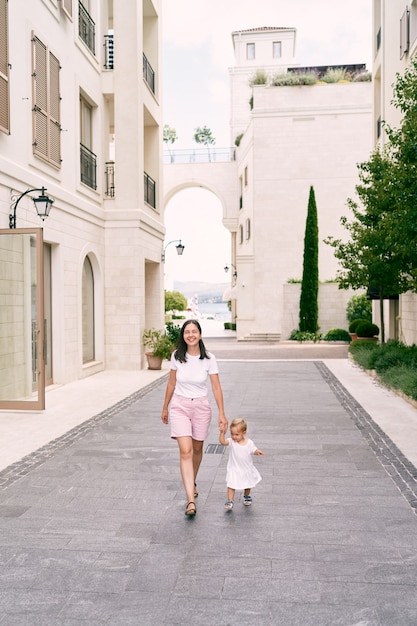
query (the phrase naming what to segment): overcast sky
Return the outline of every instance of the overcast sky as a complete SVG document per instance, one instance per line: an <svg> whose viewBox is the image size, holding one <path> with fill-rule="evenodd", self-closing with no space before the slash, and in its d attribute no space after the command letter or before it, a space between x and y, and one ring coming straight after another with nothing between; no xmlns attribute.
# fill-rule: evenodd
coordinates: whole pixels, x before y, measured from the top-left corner
<svg viewBox="0 0 417 626"><path fill-rule="evenodd" d="M349 4L330 0L211 0L162 0L163 12L163 121L177 130L178 140L173 147L179 149L197 147L192 139L195 127L206 125L211 129L216 141L216 147L230 146L229 120L230 116L228 68L235 65L231 35L232 31L263 27L293 27L297 28L296 43L296 62L302 65L353 64L364 63L372 70L372 0L349 0ZM222 225L220 203L213 195L203 190L186 190L175 196L167 206L165 221L166 229L166 242L181 237L186 247L182 258L174 259L175 249L174 244L167 249L166 280L201 280L209 282L223 282L228 279L223 270L225 262L230 261L230 237ZM205 246L209 240L215 243L216 256Z"/></svg>

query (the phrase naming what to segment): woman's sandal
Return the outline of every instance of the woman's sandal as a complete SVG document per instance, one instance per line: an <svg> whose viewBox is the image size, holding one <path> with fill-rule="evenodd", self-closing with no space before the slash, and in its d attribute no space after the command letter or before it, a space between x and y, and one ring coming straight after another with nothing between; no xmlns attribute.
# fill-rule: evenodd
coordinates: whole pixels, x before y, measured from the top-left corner
<svg viewBox="0 0 417 626"><path fill-rule="evenodd" d="M185 513L186 516L192 517L196 515L196 507L194 502L190 501L191 502L188 502ZM194 508L190 508L191 505Z"/></svg>
<svg viewBox="0 0 417 626"><path fill-rule="evenodd" d="M195 481L194 483L194 497L197 498L198 496L197 485Z"/></svg>

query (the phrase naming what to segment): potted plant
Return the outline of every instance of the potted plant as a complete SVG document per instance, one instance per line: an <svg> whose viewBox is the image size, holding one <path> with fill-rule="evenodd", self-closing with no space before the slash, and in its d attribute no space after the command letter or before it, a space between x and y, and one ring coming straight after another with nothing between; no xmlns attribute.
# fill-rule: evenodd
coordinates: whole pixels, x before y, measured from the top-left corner
<svg viewBox="0 0 417 626"><path fill-rule="evenodd" d="M379 327L371 322L367 321L363 321L356 326L356 332L358 339L365 339L363 340L378 342Z"/></svg>
<svg viewBox="0 0 417 626"><path fill-rule="evenodd" d="M351 321L348 328L350 336L351 336L351 340L354 341L358 338L357 331L357 327L363 323L369 323L367 319L361 318L356 318Z"/></svg>
<svg viewBox="0 0 417 626"><path fill-rule="evenodd" d="M145 348L145 353L148 363L148 369L156 370L160 370L162 366L162 361L165 359L170 359L174 345L171 339L164 331L152 328L144 330L143 335L143 344Z"/></svg>

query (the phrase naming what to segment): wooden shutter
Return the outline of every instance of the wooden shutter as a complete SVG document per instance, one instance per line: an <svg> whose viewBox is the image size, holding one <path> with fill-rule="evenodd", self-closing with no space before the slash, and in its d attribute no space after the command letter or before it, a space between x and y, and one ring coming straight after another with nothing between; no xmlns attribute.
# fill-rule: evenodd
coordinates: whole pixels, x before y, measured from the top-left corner
<svg viewBox="0 0 417 626"><path fill-rule="evenodd" d="M9 72L8 49L8 0L0 0L0 130L5 133L9 134L10 130L10 116L9 93Z"/></svg>
<svg viewBox="0 0 417 626"><path fill-rule="evenodd" d="M50 105L49 114L49 147L50 151L49 156L51 161L60 168L61 162L60 139L61 134L60 113L60 100L59 79L60 65L58 59L50 52L49 57L50 83L49 81L49 99Z"/></svg>
<svg viewBox="0 0 417 626"><path fill-rule="evenodd" d="M60 65L58 60L37 37L33 35L33 98L34 102L33 111L33 152L57 167L61 166L60 149L60 108L59 77Z"/></svg>
<svg viewBox="0 0 417 626"><path fill-rule="evenodd" d="M72 0L61 0L61 6L63 11L67 16L68 18L72 20L73 11L72 10Z"/></svg>

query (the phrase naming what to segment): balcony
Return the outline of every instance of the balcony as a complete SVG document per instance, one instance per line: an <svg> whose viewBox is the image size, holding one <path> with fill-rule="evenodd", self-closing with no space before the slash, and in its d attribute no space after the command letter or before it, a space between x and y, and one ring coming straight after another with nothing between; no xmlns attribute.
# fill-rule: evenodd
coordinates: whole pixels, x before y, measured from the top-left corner
<svg viewBox="0 0 417 626"><path fill-rule="evenodd" d="M81 0L79 0L79 35L82 40L92 53L95 55L95 24L91 17L82 3Z"/></svg>
<svg viewBox="0 0 417 626"><path fill-rule="evenodd" d="M110 161L106 163L105 177L106 179L106 188L105 195L110 198L115 198L115 161Z"/></svg>
<svg viewBox="0 0 417 626"><path fill-rule="evenodd" d="M113 34L108 34L104 36L104 65L105 69L112 70L114 69L114 39Z"/></svg>
<svg viewBox="0 0 417 626"><path fill-rule="evenodd" d="M80 144L80 174L81 182L91 188L95 190L97 189L97 181L96 177L97 163L97 158L95 154L85 146L82 144Z"/></svg>
<svg viewBox="0 0 417 626"><path fill-rule="evenodd" d="M144 171L144 201L148 204L154 208L156 208L156 184L154 180Z"/></svg>
<svg viewBox="0 0 417 626"><path fill-rule="evenodd" d="M145 54L143 54L143 77L145 81L148 85L152 92L153 93L155 94L155 73L147 58Z"/></svg>

